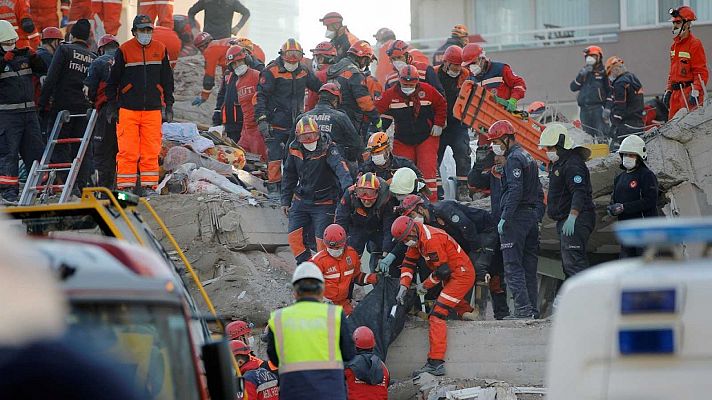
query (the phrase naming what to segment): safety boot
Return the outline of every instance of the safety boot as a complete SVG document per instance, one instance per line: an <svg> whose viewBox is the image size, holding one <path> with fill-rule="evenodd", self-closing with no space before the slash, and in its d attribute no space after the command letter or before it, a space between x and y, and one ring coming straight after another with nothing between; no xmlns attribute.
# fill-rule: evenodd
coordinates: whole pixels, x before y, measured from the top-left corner
<svg viewBox="0 0 712 400"><path fill-rule="evenodd" d="M428 359L425 365L419 369L413 372L413 377L416 377L423 373L429 373L435 376L442 376L446 374L445 364L443 360Z"/></svg>

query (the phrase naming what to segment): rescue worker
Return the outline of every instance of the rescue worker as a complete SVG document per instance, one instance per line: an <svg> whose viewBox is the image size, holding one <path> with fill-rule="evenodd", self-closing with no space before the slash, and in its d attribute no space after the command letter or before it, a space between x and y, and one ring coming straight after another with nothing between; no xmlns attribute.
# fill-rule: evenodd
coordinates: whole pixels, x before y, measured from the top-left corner
<svg viewBox="0 0 712 400"><path fill-rule="evenodd" d="M40 41L40 36L35 28L35 24L29 9L27 0L6 0L0 3L0 20L5 20L9 22L16 31L18 38L16 44L16 48L20 48L29 47L35 50L38 46Z"/></svg>
<svg viewBox="0 0 712 400"><path fill-rule="evenodd" d="M71 31L71 27L80 19L84 19L93 20L94 14L92 7L91 0L71 0L71 3L69 11L67 25L66 23L67 32Z"/></svg>
<svg viewBox="0 0 712 400"><path fill-rule="evenodd" d="M685 108L691 111L704 103L705 88L709 82L709 72L703 44L691 31L692 22L696 20L696 14L690 6L682 6L676 9L670 9L671 20L673 27L673 42L670 48L670 70L663 102L669 109L669 119L673 118L679 109Z"/></svg>
<svg viewBox="0 0 712 400"><path fill-rule="evenodd" d="M509 315L506 294L506 287L502 281L504 275L501 262L494 262L499 240L495 222L490 213L486 210L468 206L451 200L441 201L435 204L431 204L419 196L411 194L405 197L398 209L400 215L408 216L421 223L441 229L453 238L469 256L477 273L489 287L493 303L493 310L495 319L502 319ZM466 315L473 320L475 315Z"/></svg>
<svg viewBox="0 0 712 400"><path fill-rule="evenodd" d="M438 153L438 172L442 163L446 147L450 146L455 161L456 183L456 197L458 201L469 201L469 190L467 186L467 177L471 168L471 163L468 127L453 115L453 110L462 85L467 79L470 71L461 68L462 58L462 48L453 45L445 50L441 65L435 67L438 79L443 86L447 105L447 123L440 138ZM442 198L442 186L439 180L438 185L439 198Z"/></svg>
<svg viewBox="0 0 712 400"><path fill-rule="evenodd" d="M194 106L199 106L209 99L213 88L215 84L215 69L219 66L224 77L226 70L226 62L225 57L226 53L233 43L234 39L228 38L218 40L214 40L212 36L206 32L201 32L195 38L193 43L197 49L201 52L205 61L204 67L203 88L199 96L195 97L191 104Z"/></svg>
<svg viewBox="0 0 712 400"><path fill-rule="evenodd" d="M241 47L235 44L227 50L225 57L227 64L227 72L223 77L223 81L218 95L213 124L218 125L222 124L228 137L248 151L259 155L265 162L267 159L267 151L264 140L258 129L254 116L254 105L253 101L256 94L260 71L250 68L246 63L247 52Z"/></svg>
<svg viewBox="0 0 712 400"><path fill-rule="evenodd" d="M361 164L359 170L361 174L370 172L375 174L380 178L388 182L390 182L397 170L406 166L414 172L418 179L422 179L422 175L416 166L410 159L392 154L389 136L384 132L375 132L370 137L367 144L367 149L369 156L368 160Z"/></svg>
<svg viewBox="0 0 712 400"><path fill-rule="evenodd" d="M513 296L515 309L514 314L507 318L516 319L526 319L538 316L537 303L537 272L539 241L537 206L539 199L539 190L538 165L531 155L517 143L515 129L508 120L498 120L489 127L486 138L491 144L495 156L506 156L501 178L501 198L500 203L501 215L497 227L503 259L506 284Z"/></svg>
<svg viewBox="0 0 712 400"><path fill-rule="evenodd" d="M42 142L40 126L34 101L34 90L32 74L45 75L47 70L42 60L35 52L28 48L16 48L15 45L18 40L18 35L11 23L5 20L0 20L0 71L4 71L0 76L0 117L2 133L4 143L0 148L0 203L5 205L17 203L19 194L18 161L18 153L26 166L31 166L35 160L41 159L44 146Z"/></svg>
<svg viewBox="0 0 712 400"><path fill-rule="evenodd" d="M303 116L312 116L317 123L321 132L329 135L336 145L340 153L347 163L350 173L355 177L358 170L358 162L361 158L364 146L360 136L354 127L349 117L344 112L340 111L340 106L342 98L342 93L338 84L334 83L326 83L319 89L319 102L314 109L303 114Z"/></svg>
<svg viewBox="0 0 712 400"><path fill-rule="evenodd" d="M173 30L173 18L174 0L149 0L147 1L140 1L138 7L138 15L144 15L148 16L152 24L165 27Z"/></svg>
<svg viewBox="0 0 712 400"><path fill-rule="evenodd" d="M107 107L106 86L109 79L111 67L114 61L115 55L119 47L119 41L112 35L108 34L99 39L98 46L99 56L91 64L84 84L87 97L93 104L98 113L97 119L93 134L94 167L98 174L97 185L112 190L116 187L116 156L118 152L118 147L116 127L117 123L111 107Z"/></svg>
<svg viewBox="0 0 712 400"><path fill-rule="evenodd" d="M233 35L237 36L239 32L247 22L250 16L250 11L238 0L198 0L188 11L188 17L192 25L196 26L197 22L194 15L204 10L204 20L205 24L204 31L208 33L217 40L227 38ZM231 27L234 13L239 13L241 16L237 24L233 27Z"/></svg>
<svg viewBox="0 0 712 400"><path fill-rule="evenodd" d="M390 228L396 217L394 209L399 202L391 194L387 183L372 173L366 173L357 178L357 182L344 193L336 209L335 222L348 232L349 237L348 242L350 247L355 249L360 257L367 248L371 256L370 260L371 270L375 270L376 262L380 260L381 256L386 256L393 251L394 244L390 232ZM388 272L389 264L383 272Z"/></svg>
<svg viewBox="0 0 712 400"><path fill-rule="evenodd" d="M433 87L427 83L419 81L418 72L415 66L407 65L400 70L400 80L398 84L386 90L382 97L376 101L376 106L379 112L392 118L395 128L393 153L407 158L415 162L418 168L422 172L426 184L431 192L430 198L433 202L437 201L437 152L439 144L439 138L446 123L447 111L447 103L444 97Z"/></svg>
<svg viewBox="0 0 712 400"><path fill-rule="evenodd" d="M349 31L347 27L343 23L343 17L338 12L330 12L318 21L322 22L326 29L325 37L330 40L337 50L337 55L335 61L338 62L341 58L345 57L347 52L359 39Z"/></svg>
<svg viewBox="0 0 712 400"><path fill-rule="evenodd" d="M608 128L605 123L608 119L610 112L603 108L612 92L612 88L604 67L603 54L601 47L595 45L586 47L583 51L584 55L585 65L570 84L570 90L577 93L577 102L580 109L579 117L584 131L591 135L600 143L605 143L608 139Z"/></svg>
<svg viewBox="0 0 712 400"><path fill-rule="evenodd" d="M426 184L422 182L414 170L407 167L402 167L395 171L389 187L391 192L400 203L408 194L418 194L428 199L432 193L428 188Z"/></svg>
<svg viewBox="0 0 712 400"><path fill-rule="evenodd" d="M255 340L252 334L252 329L254 325L245 321L241 320L235 320L237 321L232 321L225 326L225 334L227 339L231 341L239 340L245 343L251 348L255 346Z"/></svg>
<svg viewBox="0 0 712 400"><path fill-rule="evenodd" d="M54 53L59 46L64 37L61 31L55 27L49 27L44 29L43 29L41 37L41 46L37 50L37 54L45 64L48 70L51 64Z"/></svg>
<svg viewBox="0 0 712 400"><path fill-rule="evenodd" d="M432 64L434 66L440 66L445 60L445 54L448 48L455 46L461 49L469 43L469 35L467 27L461 24L456 24L451 31L451 37L433 53Z"/></svg>
<svg viewBox="0 0 712 400"><path fill-rule="evenodd" d="M85 114L91 105L83 90L84 83L90 66L96 56L89 48L88 42L91 31L90 21L81 18L71 28L71 43L64 43L59 46L54 56L42 88L39 103L40 110L50 110L50 116L49 122L53 123L57 114L63 110L68 110L72 114ZM80 166L76 181L76 189L72 191L78 195L84 187L92 187L91 175L93 171L93 152L90 145ZM68 123L64 123L59 134L59 138L82 138L87 128L88 121L87 117L74 117ZM77 156L81 143L70 143L55 146L51 161L57 163L71 163ZM66 179L68 173L59 173L60 179Z"/></svg>
<svg viewBox="0 0 712 400"><path fill-rule="evenodd" d="M641 218L649 218L658 216L657 207L659 188L656 176L645 164L647 154L644 140L637 135L630 135L623 140L618 151L621 161L622 172L614 179L614 187L611 202L607 209L608 214L617 217L619 221ZM642 256L645 248L621 246L620 258Z"/></svg>
<svg viewBox="0 0 712 400"><path fill-rule="evenodd" d="M314 74L301 64L304 55L302 47L296 40L290 38L281 47L278 58L269 63L260 74L260 81L257 87L257 98L255 108L255 116L259 131L265 139L268 156L268 174L267 187L270 193L278 193L281 180L282 161L287 145L287 141L294 132L294 126L298 117L303 111L303 106L306 88L317 91L321 88L321 84Z"/></svg>
<svg viewBox="0 0 712 400"><path fill-rule="evenodd" d="M242 47L247 53L246 62L249 67L256 70L261 71L265 68L265 56L264 52L260 46L254 43L248 38L243 37L236 40L236 44Z"/></svg>
<svg viewBox="0 0 712 400"><path fill-rule="evenodd" d="M386 53L393 67L393 72L384 80L384 88L388 89L399 82L400 72L405 66L412 65L416 67L420 81L427 83L435 88L439 92L443 94L444 90L436 75L435 71L432 66L428 65L427 61L418 60L414 57L415 51L405 42L401 40L394 40L390 45Z"/></svg>
<svg viewBox="0 0 712 400"><path fill-rule="evenodd" d="M193 42L194 38L193 27L188 19L187 15L174 14L173 18L174 20L174 29L181 41L181 51L180 56L184 57L196 55L200 52L194 47ZM195 30L199 32L200 28Z"/></svg>
<svg viewBox="0 0 712 400"><path fill-rule="evenodd" d="M60 9L58 9L58 4L56 0L29 0L30 13L35 24L36 31L41 32L48 27L59 28L60 26L60 20L58 16L58 11L61 11L62 19L66 19L69 11L70 1L68 0L60 0ZM62 27L66 25L65 23Z"/></svg>
<svg viewBox="0 0 712 400"><path fill-rule="evenodd" d="M293 254L298 262L304 262L311 256L304 240L306 227L313 229L319 251L324 249L322 235L326 227L333 222L336 204L342 194L353 182L342 156L329 136L321 132L314 118L310 116L302 116L296 127L296 138L289 146L289 152L285 164L283 182L281 193L281 203L284 214L289 216L288 240Z"/></svg>
<svg viewBox="0 0 712 400"><path fill-rule="evenodd" d="M106 34L117 35L121 26L121 22L122 2L114 0L91 0L92 13L100 19L103 24L104 31ZM145 2L141 0L140 5L143 5ZM153 2L152 0L148 0L147 2ZM172 14L171 16L171 24L172 22ZM172 29L172 23L170 28Z"/></svg>
<svg viewBox="0 0 712 400"><path fill-rule="evenodd" d="M172 29L162 26L154 26L153 39L163 44L166 48L171 68L175 68L177 61L180 56L182 45L181 41L176 32Z"/></svg>
<svg viewBox="0 0 712 400"><path fill-rule="evenodd" d="M315 48L310 50L312 53L312 69L315 75L323 85L327 83L327 69L334 64L337 52L332 43L328 41L325 41L318 44ZM319 93L315 91L309 90L305 104L305 111L309 111L315 107L319 99Z"/></svg>
<svg viewBox="0 0 712 400"><path fill-rule="evenodd" d="M395 32L388 28L381 28L372 36L376 39L376 43L373 47L376 58L371 66L371 71L374 72L376 79L380 82L386 82L386 78L393 72L393 66L386 53L391 44L396 38Z"/></svg>
<svg viewBox="0 0 712 400"><path fill-rule="evenodd" d="M447 346L447 328L446 321L452 312L460 318L470 318L473 310L468 301L463 299L472 288L475 280L475 270L468 256L451 236L439 229L425 225L406 216L399 216L393 224L391 230L394 240L404 243L408 248L401 268L400 287L396 299L402 305L417 269L416 264L420 258L424 258L425 267L432 272L427 279L417 285L416 290L421 294L442 283L442 289L429 316L429 339L430 347L427 363L421 368L413 373L413 377L426 372L439 377L446 373L444 362Z"/></svg>
<svg viewBox="0 0 712 400"><path fill-rule="evenodd" d="M244 392L249 400L279 400L279 383L277 374L261 366L253 357L251 347L242 340L230 340L229 345L232 353L236 361L244 382Z"/></svg>
<svg viewBox="0 0 712 400"><path fill-rule="evenodd" d="M337 224L331 224L323 231L323 237L325 248L312 257L310 261L319 267L325 279L324 290L324 298L334 304L343 307L344 312L348 317L353 310L352 300L353 284L362 286L369 285L375 285L378 281L378 275L370 273L362 273L361 268L361 261L359 255L353 247L347 245L347 235L343 227Z"/></svg>
<svg viewBox="0 0 712 400"><path fill-rule="evenodd" d="M390 374L384 362L373 352L376 345L375 337L372 330L366 326L360 326L353 331L352 339L355 345L356 353L353 359L346 364L345 369L345 375L347 387L348 400L388 400L388 388L390 384Z"/></svg>
<svg viewBox="0 0 712 400"><path fill-rule="evenodd" d="M506 107L507 111L512 112L516 110L517 102L526 96L526 84L523 78L515 74L509 65L499 62L492 61L486 56L485 52L479 44L475 43L467 44L463 49L462 61L462 67L468 68L470 72L470 79L483 86L489 91L497 97L506 101Z"/></svg>
<svg viewBox="0 0 712 400"><path fill-rule="evenodd" d="M560 236L560 245L562 264L564 274L567 279L589 267L586 251L588 240L595 227L596 217L589 171L585 163L591 151L583 147L575 147L565 127L560 124L550 124L541 134L539 147L546 149L548 159L552 162L549 167L549 183L547 212L549 217L557 223L557 232Z"/></svg>
<svg viewBox="0 0 712 400"><path fill-rule="evenodd" d="M610 122L612 125L612 138L615 143L619 143L624 138L632 134L641 134L644 130L643 121L644 107L643 90L642 85L636 76L628 71L622 59L614 56L609 58L606 63L606 72L612 84L613 88L610 98L610 111L606 114L610 114Z"/></svg>
<svg viewBox="0 0 712 400"><path fill-rule="evenodd" d="M341 102L340 109L346 113L364 140L368 137L368 133L376 130L380 124L379 114L376 110L373 98L365 82L366 78L363 71L367 69L374 56L372 48L368 42L359 40L350 47L345 57L327 69L327 80L335 82L341 87Z"/></svg>
<svg viewBox="0 0 712 400"><path fill-rule="evenodd" d="M272 312L268 323L269 329L267 336L268 347L267 352L270 360L279 367L280 400L345 400L347 395L344 377L343 363L351 360L355 354L354 346L346 321L346 317L341 307L322 303L324 291L324 278L319 268L309 261L298 265L291 280L296 301L293 305Z"/></svg>
<svg viewBox="0 0 712 400"><path fill-rule="evenodd" d="M112 113L118 106L118 122L117 131L119 151L117 155L117 188L121 190L136 187L138 172L140 176L139 182L144 196L156 196L155 188L158 183L158 157L162 144L161 125L162 119L166 122L172 122L173 118L174 89L173 72L170 66L165 46L160 42L152 40L153 23L147 15L138 15L133 22L132 33L134 38L122 44L116 53L109 80L105 91Z"/></svg>

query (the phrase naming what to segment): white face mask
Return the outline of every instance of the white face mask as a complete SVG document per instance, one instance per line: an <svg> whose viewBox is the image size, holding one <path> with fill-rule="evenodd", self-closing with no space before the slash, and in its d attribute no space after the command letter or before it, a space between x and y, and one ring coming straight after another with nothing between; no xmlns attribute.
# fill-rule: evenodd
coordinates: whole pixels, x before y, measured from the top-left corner
<svg viewBox="0 0 712 400"><path fill-rule="evenodd" d="M335 258L339 258L343 253L344 252L344 248L339 249L335 249L327 248L327 251L329 255Z"/></svg>
<svg viewBox="0 0 712 400"><path fill-rule="evenodd" d="M409 88L405 88L401 87L401 91L406 95L408 96L415 92L415 88L413 87Z"/></svg>
<svg viewBox="0 0 712 400"><path fill-rule="evenodd" d="M413 218L413 219L415 222L424 223L424 217L420 216L416 217Z"/></svg>
<svg viewBox="0 0 712 400"><path fill-rule="evenodd" d="M372 155L371 158L375 165L381 166L385 164L387 160L385 156L385 154L375 154L377 155Z"/></svg>
<svg viewBox="0 0 712 400"><path fill-rule="evenodd" d="M585 56L585 61L586 65L592 66L593 65L596 63L596 58L593 56L587 56L586 58Z"/></svg>
<svg viewBox="0 0 712 400"><path fill-rule="evenodd" d="M284 62L284 66L287 71L292 72L296 70L299 65L299 63L292 63Z"/></svg>
<svg viewBox="0 0 712 400"><path fill-rule="evenodd" d="M254 349L255 343L255 338L253 336L249 336L248 338L247 336L247 345L252 349Z"/></svg>
<svg viewBox="0 0 712 400"><path fill-rule="evenodd" d="M16 44L11 44L13 45L3 45L1 46L4 51L6 52L10 52L14 50L16 46L14 45Z"/></svg>
<svg viewBox="0 0 712 400"><path fill-rule="evenodd" d="M679 28L673 28L672 31L673 36L677 36L681 33L682 27L677 27Z"/></svg>
<svg viewBox="0 0 712 400"><path fill-rule="evenodd" d="M415 240L411 239L403 243L408 247L413 247L418 243Z"/></svg>
<svg viewBox="0 0 712 400"><path fill-rule="evenodd" d="M146 46L151 43L152 37L152 33L138 33L137 36L137 40L141 45Z"/></svg>
<svg viewBox="0 0 712 400"><path fill-rule="evenodd" d="M336 35L336 33L337 32L326 29L328 30L325 33L325 37L329 39L333 39Z"/></svg>
<svg viewBox="0 0 712 400"><path fill-rule="evenodd" d="M637 158L635 157L624 156L622 159L622 164L625 169L630 170L635 168L637 164Z"/></svg>
<svg viewBox="0 0 712 400"><path fill-rule="evenodd" d="M471 64L469 67L471 73L475 76L479 75L481 72L482 71L480 66L476 64Z"/></svg>
<svg viewBox="0 0 712 400"><path fill-rule="evenodd" d="M501 156L505 154L505 150L503 146L499 144L492 144L491 147L495 155Z"/></svg>
<svg viewBox="0 0 712 400"><path fill-rule="evenodd" d="M317 142L313 142L311 143L304 143L302 144L306 150L311 151L312 151L316 150L317 146Z"/></svg>
<svg viewBox="0 0 712 400"><path fill-rule="evenodd" d="M555 162L560 159L556 151L547 151L546 153L547 157L550 161Z"/></svg>
<svg viewBox="0 0 712 400"><path fill-rule="evenodd" d="M393 61L392 63L394 67L397 71L399 71L404 67L407 65L405 61L397 60L399 61Z"/></svg>
<svg viewBox="0 0 712 400"><path fill-rule="evenodd" d="M244 75L247 71L248 70L248 66L244 64L242 64L235 69L235 73L239 76L240 76Z"/></svg>
<svg viewBox="0 0 712 400"><path fill-rule="evenodd" d="M460 73L460 71L451 71L449 68L446 73L451 77L454 78L458 77Z"/></svg>
<svg viewBox="0 0 712 400"><path fill-rule="evenodd" d="M319 67L320 64L317 61L315 57L313 60L312 58L312 69L315 71L317 71Z"/></svg>

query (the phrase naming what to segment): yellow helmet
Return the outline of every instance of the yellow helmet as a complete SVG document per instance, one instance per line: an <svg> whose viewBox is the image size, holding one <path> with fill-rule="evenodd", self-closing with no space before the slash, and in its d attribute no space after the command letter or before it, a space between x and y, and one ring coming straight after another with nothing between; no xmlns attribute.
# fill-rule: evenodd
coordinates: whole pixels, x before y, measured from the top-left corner
<svg viewBox="0 0 712 400"><path fill-rule="evenodd" d="M542 133L540 137L539 147L542 148L546 147L555 146L559 143L560 137L562 134L564 138L563 148L568 150L573 148L573 142L569 135L566 127L561 124L555 123L547 126Z"/></svg>

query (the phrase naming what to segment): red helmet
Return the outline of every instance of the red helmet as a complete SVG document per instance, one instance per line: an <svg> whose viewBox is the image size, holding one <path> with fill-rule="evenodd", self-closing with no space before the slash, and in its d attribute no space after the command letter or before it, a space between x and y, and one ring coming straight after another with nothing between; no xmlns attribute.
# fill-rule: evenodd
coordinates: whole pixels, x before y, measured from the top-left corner
<svg viewBox="0 0 712 400"><path fill-rule="evenodd" d="M398 57L402 56L407 55L410 47L407 43L402 40L394 40L389 47L386 52L388 57Z"/></svg>
<svg viewBox="0 0 712 400"><path fill-rule="evenodd" d="M475 62L481 57L485 57L485 52L479 44L475 43L470 43L465 46L462 51L462 66L466 67Z"/></svg>
<svg viewBox="0 0 712 400"><path fill-rule="evenodd" d="M380 187L380 183L379 179L376 174L368 172L364 174L359 177L355 186L355 192L357 197L362 200L371 201L376 200L378 196L378 192Z"/></svg>
<svg viewBox="0 0 712 400"><path fill-rule="evenodd" d="M237 320L229 323L225 328L226 335L230 340L234 340L240 337L248 335L251 333L252 324L246 322L241 320Z"/></svg>
<svg viewBox="0 0 712 400"><path fill-rule="evenodd" d="M352 337L353 340L357 349L368 350L375 348L375 338L374 334L371 329L366 326L360 326L354 330Z"/></svg>
<svg viewBox="0 0 712 400"><path fill-rule="evenodd" d="M336 57L337 55L337 50L335 46L329 41L325 41L318 44L315 48L310 50L314 55L323 55L327 56Z"/></svg>
<svg viewBox="0 0 712 400"><path fill-rule="evenodd" d="M58 28L54 27L47 27L42 30L41 35L41 40L53 39L57 39L61 40L64 39L64 35L62 33Z"/></svg>
<svg viewBox="0 0 712 400"><path fill-rule="evenodd" d="M583 52L586 56L591 55L598 55L600 59L601 58L603 57L603 53L602 48L598 46L593 45L585 48Z"/></svg>
<svg viewBox="0 0 712 400"><path fill-rule="evenodd" d="M242 341L238 340L231 340L229 343L230 349L235 356L242 355L249 356L251 352L251 350L249 346Z"/></svg>
<svg viewBox="0 0 712 400"><path fill-rule="evenodd" d="M418 195L412 194L408 194L403 200L399 208L401 215L407 216L417 208L417 206L424 204L424 200Z"/></svg>
<svg viewBox="0 0 712 400"><path fill-rule="evenodd" d="M412 65L403 66L399 72L399 79L400 83L410 83L419 81L419 76L418 71L416 67Z"/></svg>
<svg viewBox="0 0 712 400"><path fill-rule="evenodd" d="M527 111L530 114L537 112L544 109L547 105L543 102L541 101L534 101L528 106Z"/></svg>
<svg viewBox="0 0 712 400"><path fill-rule="evenodd" d="M374 58L374 54L373 50L371 46L367 41L363 40L359 40L352 45L346 53L353 54L358 57L369 57L370 59Z"/></svg>
<svg viewBox="0 0 712 400"><path fill-rule="evenodd" d="M318 125L314 118L310 116L304 116L296 123L296 137L299 142L303 144L308 143L312 143L318 141L320 134L320 130Z"/></svg>
<svg viewBox="0 0 712 400"><path fill-rule="evenodd" d="M98 49L110 43L115 43L119 46L119 42L117 38L113 35L109 34L104 34L100 39L97 45Z"/></svg>
<svg viewBox="0 0 712 400"><path fill-rule="evenodd" d="M404 241L407 237L415 233L416 225L415 221L411 218L407 216L399 216L394 222L391 227L391 233L394 240L400 242Z"/></svg>
<svg viewBox="0 0 712 400"><path fill-rule="evenodd" d="M668 12L671 16L670 22L680 21L696 21L696 15L692 8L688 6L682 6L676 9L671 8Z"/></svg>
<svg viewBox="0 0 712 400"><path fill-rule="evenodd" d="M245 59L247 54L244 48L238 45L234 45L229 47L225 54L226 64L230 64L232 62Z"/></svg>
<svg viewBox="0 0 712 400"><path fill-rule="evenodd" d="M319 92L320 93L323 91L328 92L336 96L341 100L341 94L340 85L336 83L330 82L325 84L320 87Z"/></svg>
<svg viewBox="0 0 712 400"><path fill-rule="evenodd" d="M343 19L342 15L337 12L329 12L322 18L318 20L323 23L326 26L336 23L342 23Z"/></svg>
<svg viewBox="0 0 712 400"><path fill-rule="evenodd" d="M515 129L511 122L507 120L498 120L493 123L489 128L485 136L487 141L492 141L500 138L506 135L515 135Z"/></svg>
<svg viewBox="0 0 712 400"><path fill-rule="evenodd" d="M462 62L463 49L461 47L454 45L450 45L446 50L443 56L443 61L452 64L460 65Z"/></svg>
<svg viewBox="0 0 712 400"><path fill-rule="evenodd" d="M196 48L201 49L207 46L213 39L213 38L210 33L205 32L201 32L193 39L193 44Z"/></svg>
<svg viewBox="0 0 712 400"><path fill-rule="evenodd" d="M343 227L337 224L331 224L324 230L323 237L323 241L326 247L333 249L339 249L344 247L347 240L347 236L345 231Z"/></svg>
<svg viewBox="0 0 712 400"><path fill-rule="evenodd" d="M281 48L279 53L282 58L285 62L291 63L295 63L300 62L303 57L304 52L302 46L296 39L290 38L283 44Z"/></svg>

